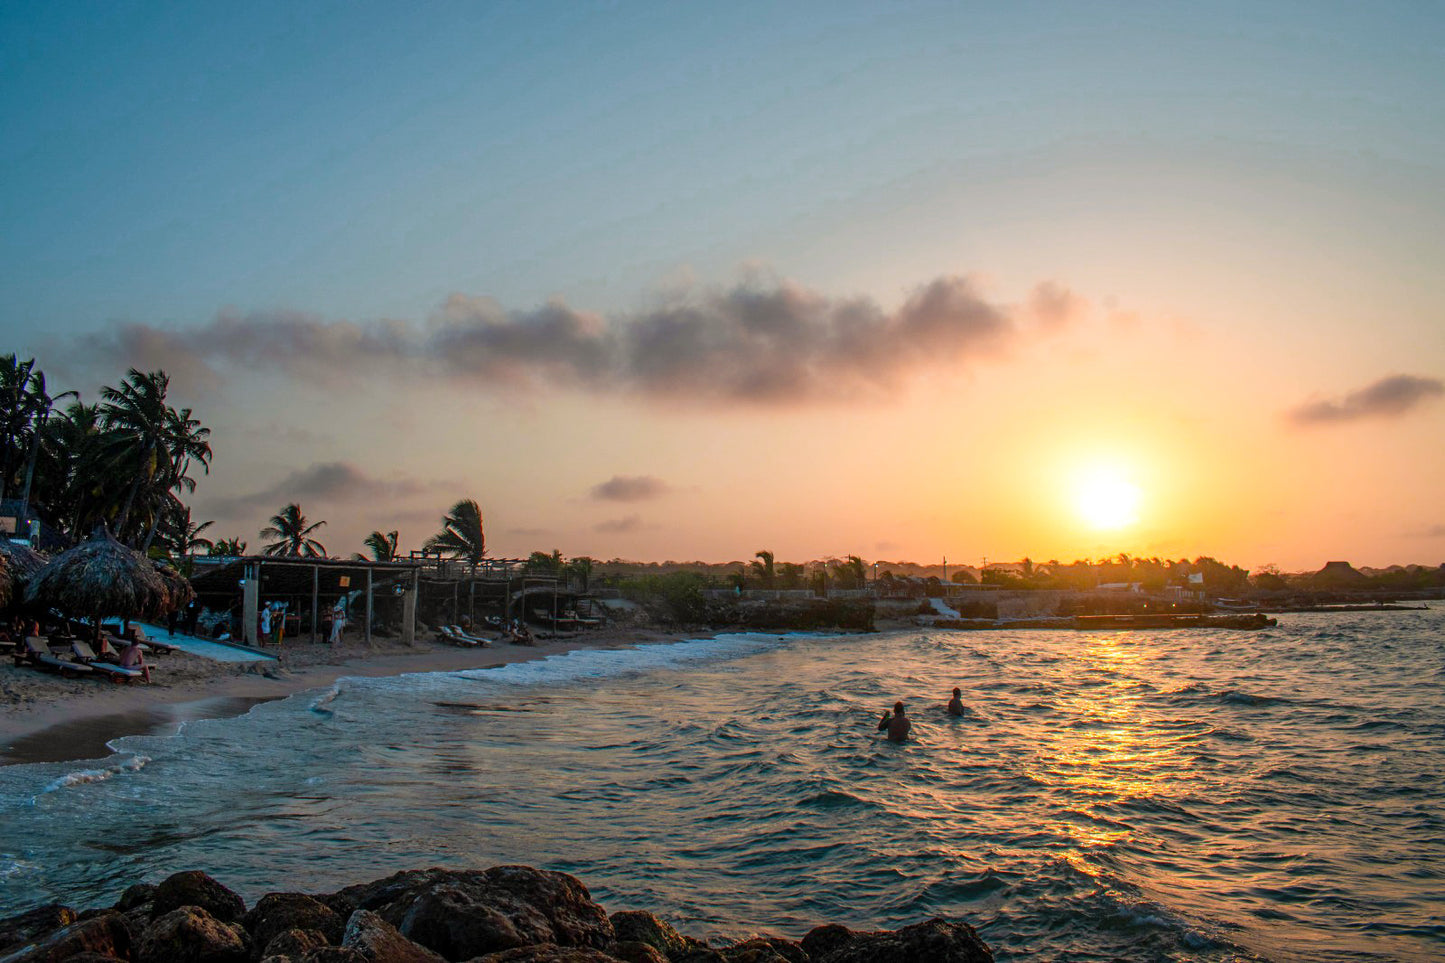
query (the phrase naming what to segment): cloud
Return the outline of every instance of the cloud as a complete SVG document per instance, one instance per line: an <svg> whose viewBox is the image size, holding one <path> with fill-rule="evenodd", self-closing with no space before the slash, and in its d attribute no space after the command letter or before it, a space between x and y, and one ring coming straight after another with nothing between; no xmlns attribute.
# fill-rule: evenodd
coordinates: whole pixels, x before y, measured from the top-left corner
<svg viewBox="0 0 1445 963"><path fill-rule="evenodd" d="M1407 375L1391 375L1347 395L1341 400L1326 400L1308 403L1289 412L1289 419L1297 425L1306 426L1347 422L1363 418L1402 416L1421 404L1445 393L1445 384L1440 379Z"/></svg>
<svg viewBox="0 0 1445 963"><path fill-rule="evenodd" d="M659 306L605 318L554 300L532 310L507 310L492 299L453 294L424 325L394 320L352 323L294 311L224 312L199 327L163 328L134 323L118 324L80 338L72 349L113 369L117 361L145 368L163 366L190 386L213 387L226 372L274 372L309 381L332 382L378 372L407 377L442 375L480 390L530 388L699 402L744 402L763 405L811 401L845 401L893 394L914 372L951 368L1003 354L1020 336L1019 319L1035 318L1041 327L1060 326L1083 309L1084 301L1054 282L1038 285L1025 308L1010 308L987 301L968 278L949 274L919 285L897 310L886 311L868 297L834 298L785 280L755 278L727 288L688 288L670 293Z"/></svg>
<svg viewBox="0 0 1445 963"><path fill-rule="evenodd" d="M262 510L273 512L292 502L304 504L308 501L355 502L366 500L390 500L416 495L436 487L441 483L423 483L408 479L386 481L373 478L350 462L319 463L294 472L267 488L249 494L216 500L209 503L209 509L220 515L234 517Z"/></svg>
<svg viewBox="0 0 1445 963"><path fill-rule="evenodd" d="M1415 537L1432 539L1439 538L1445 538L1445 524L1435 524L1426 526L1411 534Z"/></svg>
<svg viewBox="0 0 1445 963"><path fill-rule="evenodd" d="M624 476L618 475L591 488L590 495L595 500L631 502L657 498L667 493L670 489L663 481L651 476Z"/></svg>
<svg viewBox="0 0 1445 963"><path fill-rule="evenodd" d="M1047 281L1036 285L1029 298L1028 309L1041 328L1052 331L1061 329L1080 319L1089 309L1088 301L1057 282Z"/></svg>
<svg viewBox="0 0 1445 963"><path fill-rule="evenodd" d="M645 527L641 517L637 515L630 515L622 518L605 521L594 526L594 531L609 534L621 534L639 531Z"/></svg>

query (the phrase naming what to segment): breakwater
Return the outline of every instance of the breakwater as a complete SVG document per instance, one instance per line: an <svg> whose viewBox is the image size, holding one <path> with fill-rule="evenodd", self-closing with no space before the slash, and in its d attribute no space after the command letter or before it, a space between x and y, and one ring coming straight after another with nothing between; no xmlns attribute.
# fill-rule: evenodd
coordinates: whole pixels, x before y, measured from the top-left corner
<svg viewBox="0 0 1445 963"><path fill-rule="evenodd" d="M62 961L149 963L432 963L800 963L991 963L993 955L971 926L961 921L935 918L893 931L854 931L835 923L818 926L798 940L762 934L716 946L681 933L648 911L625 911L607 914L580 881L570 875L522 866L501 866L475 871L435 869L401 872L329 893L272 892L248 909L241 896L200 870L175 873L157 885L138 883L128 887L114 905L81 912L55 903L0 921L0 958L6 963L52 963Z"/></svg>

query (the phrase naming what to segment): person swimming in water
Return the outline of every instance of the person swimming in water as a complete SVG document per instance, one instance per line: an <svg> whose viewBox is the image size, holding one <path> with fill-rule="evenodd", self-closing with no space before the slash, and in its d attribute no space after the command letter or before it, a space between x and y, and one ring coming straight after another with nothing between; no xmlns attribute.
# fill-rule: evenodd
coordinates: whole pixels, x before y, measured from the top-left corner
<svg viewBox="0 0 1445 963"><path fill-rule="evenodd" d="M907 741L911 728L911 721L906 717L904 704L900 701L894 704L892 713L885 712L878 725L878 731L886 731L889 741L900 742Z"/></svg>
<svg viewBox="0 0 1445 963"><path fill-rule="evenodd" d="M952 697L947 706L948 713L953 716L964 716L965 710L961 698L961 689L956 687L952 691Z"/></svg>

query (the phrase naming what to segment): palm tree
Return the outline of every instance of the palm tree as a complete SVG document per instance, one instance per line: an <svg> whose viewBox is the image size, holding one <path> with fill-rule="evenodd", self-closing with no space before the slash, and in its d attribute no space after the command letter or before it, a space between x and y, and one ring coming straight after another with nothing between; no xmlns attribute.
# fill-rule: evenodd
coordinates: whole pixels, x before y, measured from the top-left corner
<svg viewBox="0 0 1445 963"><path fill-rule="evenodd" d="M13 471L18 459L20 444L31 422L30 401L28 394L35 360L19 361L16 354L12 353L0 357L0 501L8 495Z"/></svg>
<svg viewBox="0 0 1445 963"><path fill-rule="evenodd" d="M165 448L172 412L165 402L169 379L163 371L143 373L132 367L118 389L106 385L102 390L102 413L107 428L115 432L111 445L119 463L130 462L133 479L115 527L117 537L123 537L142 486L154 484L157 475L171 465L170 452Z"/></svg>
<svg viewBox="0 0 1445 963"><path fill-rule="evenodd" d="M751 570L761 581L765 588L772 588L775 574L774 568L775 556L773 552L768 550L761 550L755 553L755 560L750 563Z"/></svg>
<svg viewBox="0 0 1445 963"><path fill-rule="evenodd" d="M394 530L387 533L373 531L364 539L364 543L371 553L371 559L380 562L387 562L395 560L397 556L399 532ZM366 556L356 553L353 557L359 560L365 560Z"/></svg>
<svg viewBox="0 0 1445 963"><path fill-rule="evenodd" d="M217 539L210 548L209 554L215 556L228 556L232 557L244 555L248 544L239 538Z"/></svg>
<svg viewBox="0 0 1445 963"><path fill-rule="evenodd" d="M47 423L56 403L66 397L80 398L76 391L65 391L53 397L48 394L44 372L33 371L26 393L31 423L29 431L30 441L22 490L19 518L23 520L28 516L30 497L37 459Z"/></svg>
<svg viewBox="0 0 1445 963"><path fill-rule="evenodd" d="M466 499L456 503L444 517L442 530L428 539L423 547L428 551L439 551L458 558L464 558L473 564L480 562L485 556L485 540L482 513L476 500Z"/></svg>
<svg viewBox="0 0 1445 963"><path fill-rule="evenodd" d="M309 525L298 504L292 502L271 518L269 526L260 531L260 537L276 539L265 547L264 554L271 556L304 557L326 557L326 547L310 536L327 522L322 521Z"/></svg>

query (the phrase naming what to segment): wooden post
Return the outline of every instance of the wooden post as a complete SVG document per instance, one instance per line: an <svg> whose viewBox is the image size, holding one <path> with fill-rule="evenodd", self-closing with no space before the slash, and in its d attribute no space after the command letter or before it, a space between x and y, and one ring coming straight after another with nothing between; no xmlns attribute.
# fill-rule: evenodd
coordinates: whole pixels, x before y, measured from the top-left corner
<svg viewBox="0 0 1445 963"><path fill-rule="evenodd" d="M366 599L364 639L367 645L371 645L372 639L371 630L373 610L373 598L372 594L373 584L373 570L369 565L366 571L366 587L367 595Z"/></svg>
<svg viewBox="0 0 1445 963"><path fill-rule="evenodd" d="M417 598L419 583L419 574L413 570L411 581L404 596L402 625L403 641L408 645L414 645L416 633Z"/></svg>
<svg viewBox="0 0 1445 963"><path fill-rule="evenodd" d="M255 647L258 643L258 628L260 581L259 564L249 562L243 569L244 577L242 613L242 640L247 644Z"/></svg>
<svg viewBox="0 0 1445 963"><path fill-rule="evenodd" d="M470 628L474 631L476 630L475 611L475 572L472 579L469 583L469 614L468 616Z"/></svg>
<svg viewBox="0 0 1445 963"><path fill-rule="evenodd" d="M311 641L314 645L318 641L319 619L319 566L312 565L313 577L311 604Z"/></svg>

